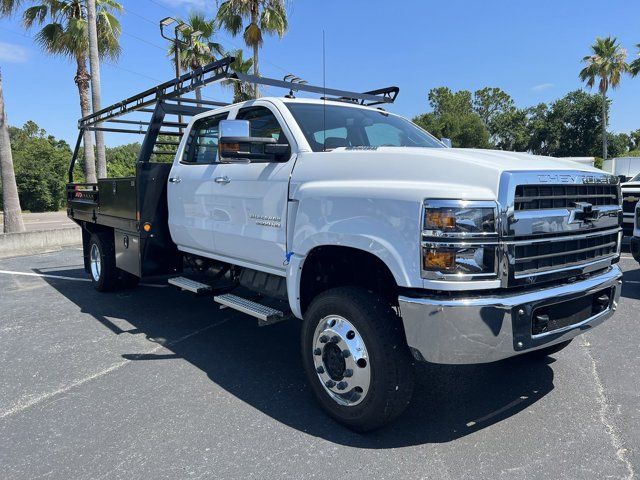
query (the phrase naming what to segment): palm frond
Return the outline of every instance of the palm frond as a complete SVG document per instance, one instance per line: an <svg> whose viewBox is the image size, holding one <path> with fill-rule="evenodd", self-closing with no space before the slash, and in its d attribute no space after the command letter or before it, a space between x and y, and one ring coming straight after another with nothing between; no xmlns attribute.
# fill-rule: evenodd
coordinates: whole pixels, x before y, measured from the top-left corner
<svg viewBox="0 0 640 480"><path fill-rule="evenodd" d="M261 46L263 43L262 31L258 25L251 22L246 28L243 35L246 44L251 47L256 46Z"/></svg>
<svg viewBox="0 0 640 480"><path fill-rule="evenodd" d="M0 16L10 16L20 8L24 0L0 0Z"/></svg>
<svg viewBox="0 0 640 480"><path fill-rule="evenodd" d="M221 26L230 32L234 37L238 34L242 28L243 16L249 13L243 7L242 3L235 0L227 0L221 4L216 17L219 24Z"/></svg>

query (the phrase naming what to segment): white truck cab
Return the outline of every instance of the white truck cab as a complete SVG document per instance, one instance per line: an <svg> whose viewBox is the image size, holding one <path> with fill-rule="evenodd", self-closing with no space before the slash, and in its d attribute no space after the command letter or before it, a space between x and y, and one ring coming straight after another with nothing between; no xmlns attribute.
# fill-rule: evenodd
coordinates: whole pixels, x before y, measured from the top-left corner
<svg viewBox="0 0 640 480"><path fill-rule="evenodd" d="M615 312L620 294L621 195L617 177L573 162L502 151L449 148L408 120L354 98L370 99L384 90L329 99L291 98L297 85L286 84L293 91L285 98L265 98L196 112L180 136L172 165L161 166L139 157L136 212L117 225L104 205L103 188L118 190L115 179L89 188L70 184L70 216L84 227L86 267L99 291L115 287L118 273L140 277L161 272L158 264L177 274L169 282L191 292L212 292L216 302L258 317L263 325L291 317L302 319L302 363L318 401L333 418L360 432L377 428L401 414L412 396L414 361L454 364L486 363L526 353L530 359L560 351L576 336L604 322ZM163 112L177 111L167 102L159 102L142 149L148 152L158 137ZM141 245L135 257L130 251L136 240ZM303 86L310 92L325 92L317 87ZM188 269L199 272L198 280L189 276ZM224 290L214 283L225 278ZM210 271L211 282L202 279Z"/></svg>

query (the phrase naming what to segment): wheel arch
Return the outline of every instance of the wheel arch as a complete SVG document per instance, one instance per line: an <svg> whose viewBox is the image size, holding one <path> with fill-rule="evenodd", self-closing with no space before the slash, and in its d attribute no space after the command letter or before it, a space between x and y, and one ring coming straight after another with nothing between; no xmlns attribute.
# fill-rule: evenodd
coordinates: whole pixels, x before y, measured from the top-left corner
<svg viewBox="0 0 640 480"><path fill-rule="evenodd" d="M390 268L380 257L369 251L350 246L336 245L318 245L312 249L304 256L294 255L291 263L287 280L288 286L289 302L295 315L301 319L313 299L321 293L333 288L347 286L359 286L385 297L392 303L397 302L399 286Z"/></svg>

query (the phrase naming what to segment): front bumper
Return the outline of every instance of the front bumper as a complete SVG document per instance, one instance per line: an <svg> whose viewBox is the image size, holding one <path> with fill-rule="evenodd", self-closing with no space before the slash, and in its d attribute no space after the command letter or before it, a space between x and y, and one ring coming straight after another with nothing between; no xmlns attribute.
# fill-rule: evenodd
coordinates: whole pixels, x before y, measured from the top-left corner
<svg viewBox="0 0 640 480"><path fill-rule="evenodd" d="M450 364L467 364L491 362L566 341L598 325L611 316L617 308L622 284L622 271L615 264L605 272L580 281L563 285L501 295L482 296L478 295L461 298L445 298L441 296L423 297L399 296L399 304L408 344L416 357L435 363ZM577 300L611 288L610 302L604 310L577 323L548 332L536 335L532 335L532 313L538 309L568 301Z"/></svg>

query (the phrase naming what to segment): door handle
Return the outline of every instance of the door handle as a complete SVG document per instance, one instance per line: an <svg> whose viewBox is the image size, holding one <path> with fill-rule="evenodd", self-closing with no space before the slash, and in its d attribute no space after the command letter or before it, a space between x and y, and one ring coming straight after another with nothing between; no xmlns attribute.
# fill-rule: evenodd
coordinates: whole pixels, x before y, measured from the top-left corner
<svg viewBox="0 0 640 480"><path fill-rule="evenodd" d="M180 183L182 181L180 177L171 177L170 179L169 177L169 182L172 183Z"/></svg>
<svg viewBox="0 0 640 480"><path fill-rule="evenodd" d="M223 177L217 177L213 180L217 183L220 184L226 184L230 183L230 179L226 176L221 176Z"/></svg>

